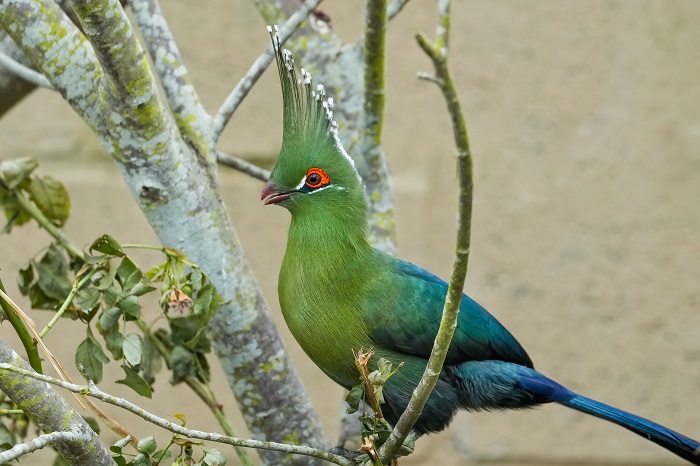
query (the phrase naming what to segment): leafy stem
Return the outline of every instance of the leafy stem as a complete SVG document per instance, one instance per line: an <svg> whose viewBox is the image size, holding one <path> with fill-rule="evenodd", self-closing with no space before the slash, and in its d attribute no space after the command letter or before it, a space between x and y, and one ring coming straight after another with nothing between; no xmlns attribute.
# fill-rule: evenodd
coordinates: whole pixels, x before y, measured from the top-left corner
<svg viewBox="0 0 700 466"><path fill-rule="evenodd" d="M69 241L61 229L52 223L34 203L18 190L11 191L17 203L17 205L38 222L41 227L43 228L63 246L69 254L75 258L84 259L84 252L78 248Z"/></svg>
<svg viewBox="0 0 700 466"><path fill-rule="evenodd" d="M0 297L0 306L10 322L18 336L26 352L29 363L34 370L39 373L43 373L41 358L38 351L37 345L32 336L22 321L12 308L12 306L4 299L5 287L0 278L0 289L3 293Z"/></svg>
<svg viewBox="0 0 700 466"><path fill-rule="evenodd" d="M42 331L38 335L43 339L62 316L75 297L77 293L92 277L99 269L92 268L80 278L76 277L70 292L52 318Z"/></svg>
<svg viewBox="0 0 700 466"><path fill-rule="evenodd" d="M437 381L455 329L462 293L467 271L470 243L473 182L472 175L472 160L468 140L466 125L457 93L447 65L447 52L450 21L449 15L450 7L450 0L440 0L438 5L439 9L439 22L436 42L431 42L423 33L416 36L419 45L432 60L435 70L435 76L428 79L438 84L445 98L452 123L457 153L459 188L458 225L455 258L451 277L438 333L427 366L419 384L412 397L406 410L402 415L387 441L379 451L382 459L392 458L411 431Z"/></svg>
<svg viewBox="0 0 700 466"><path fill-rule="evenodd" d="M225 434L232 437L236 437L235 431L222 409L209 385L199 381L196 377L188 376L183 380L197 396L204 402L214 415ZM146 322L139 318L135 322L141 331L154 342L154 346L168 363L170 356L170 351L166 345L154 334ZM234 448L243 466L253 466L253 462L244 448L234 444ZM129 245L121 245L125 248Z"/></svg>

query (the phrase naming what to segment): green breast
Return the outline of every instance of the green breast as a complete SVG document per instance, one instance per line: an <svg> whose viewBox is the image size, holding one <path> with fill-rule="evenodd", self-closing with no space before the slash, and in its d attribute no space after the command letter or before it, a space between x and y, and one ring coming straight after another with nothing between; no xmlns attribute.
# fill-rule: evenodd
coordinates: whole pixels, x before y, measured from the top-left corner
<svg viewBox="0 0 700 466"><path fill-rule="evenodd" d="M363 306L362 302L367 291L361 279L350 271L342 268L304 267L303 261L295 260L288 250L280 272L279 287L280 304L284 318L293 336L315 364L337 383L347 388L359 384L359 375L354 363L354 355L361 350L367 351L373 347L364 320Z"/></svg>

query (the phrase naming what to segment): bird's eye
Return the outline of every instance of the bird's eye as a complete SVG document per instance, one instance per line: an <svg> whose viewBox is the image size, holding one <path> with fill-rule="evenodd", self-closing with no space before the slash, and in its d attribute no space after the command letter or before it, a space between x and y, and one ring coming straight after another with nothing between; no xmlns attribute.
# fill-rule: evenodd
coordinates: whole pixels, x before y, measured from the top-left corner
<svg viewBox="0 0 700 466"><path fill-rule="evenodd" d="M308 170L306 177L305 185L309 188L316 189L329 184L330 183L330 179L326 172L319 168L314 167Z"/></svg>

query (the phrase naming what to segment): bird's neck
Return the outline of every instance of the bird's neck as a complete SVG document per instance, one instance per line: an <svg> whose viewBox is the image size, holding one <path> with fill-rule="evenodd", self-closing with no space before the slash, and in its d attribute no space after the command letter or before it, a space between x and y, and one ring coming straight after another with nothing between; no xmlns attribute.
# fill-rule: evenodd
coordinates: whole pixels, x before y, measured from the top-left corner
<svg viewBox="0 0 700 466"><path fill-rule="evenodd" d="M288 235L287 254L292 254L297 264L301 264L334 266L372 255L372 249L368 241L366 209L354 208L347 208L334 211L323 210L293 213Z"/></svg>

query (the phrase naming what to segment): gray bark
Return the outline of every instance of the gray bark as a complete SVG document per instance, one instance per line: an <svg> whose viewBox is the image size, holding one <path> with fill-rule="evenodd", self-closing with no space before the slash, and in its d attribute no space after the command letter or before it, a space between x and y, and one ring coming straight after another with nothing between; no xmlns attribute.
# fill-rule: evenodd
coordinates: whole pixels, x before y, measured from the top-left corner
<svg viewBox="0 0 700 466"><path fill-rule="evenodd" d="M183 251L207 273L226 302L212 320L209 334L252 436L262 440L298 439L301 443L323 448L327 443L311 403L287 355L224 207L214 175L205 157L186 142L177 125L160 100L142 48L137 41L120 5L116 0L87 1L75 0L73 5L85 34L81 33L54 3L50 1L19 0L0 7L4 27L38 69L43 72L74 109L99 135L103 146L115 161L139 206L163 244ZM309 464L309 460L266 451L260 455L268 464ZM201 133L197 143L211 142L213 138ZM187 139L193 141L192 134L203 127L190 127Z"/></svg>
<svg viewBox="0 0 700 466"><path fill-rule="evenodd" d="M109 450L101 443L96 433L91 429L80 415L48 384L7 371L1 371L0 376L0 390L16 403L44 433L59 432L71 432L76 435L73 441L61 441L56 443L55 447L71 465L79 466L92 465L98 466L115 464L111 457ZM31 367L10 347L0 339L0 362L10 364L31 371Z"/></svg>

